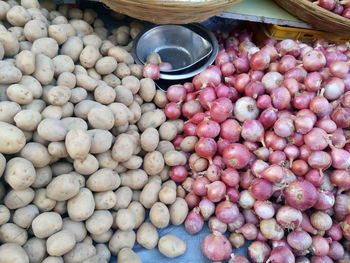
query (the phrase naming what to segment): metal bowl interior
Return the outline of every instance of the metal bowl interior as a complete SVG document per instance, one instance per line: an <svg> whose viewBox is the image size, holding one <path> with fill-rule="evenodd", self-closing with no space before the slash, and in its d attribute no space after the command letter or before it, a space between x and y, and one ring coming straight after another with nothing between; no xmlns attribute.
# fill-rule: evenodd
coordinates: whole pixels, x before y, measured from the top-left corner
<svg viewBox="0 0 350 263"><path fill-rule="evenodd" d="M212 51L212 46L210 42L198 34L184 26L176 25L160 25L162 26L157 26L147 31L140 37L136 46L136 56L140 59L143 64L145 64L149 54L154 53L158 53L163 61L169 63L173 66L173 70L162 71L165 72L171 72L180 71L190 67L207 57Z"/></svg>
<svg viewBox="0 0 350 263"><path fill-rule="evenodd" d="M214 34L209 30L205 27L199 24L188 24L183 26L191 30L205 39L210 43L212 47L212 51L209 56L203 59L199 62L192 66L180 71L176 72L161 72L160 78L166 80L181 80L190 78L198 74L205 69L205 68L213 63L218 53L219 49L217 40ZM134 58L136 63L143 65L142 61L137 57L136 53L136 49L138 45L139 40L143 34L142 32L139 36L134 39L134 43L132 51L132 54Z"/></svg>

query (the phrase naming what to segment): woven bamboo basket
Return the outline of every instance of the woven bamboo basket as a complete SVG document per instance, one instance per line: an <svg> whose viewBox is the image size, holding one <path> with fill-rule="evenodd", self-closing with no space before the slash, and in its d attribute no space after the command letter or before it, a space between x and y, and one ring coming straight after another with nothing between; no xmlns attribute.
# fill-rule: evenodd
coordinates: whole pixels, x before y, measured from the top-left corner
<svg viewBox="0 0 350 263"><path fill-rule="evenodd" d="M198 22L205 20L221 12L231 6L243 0L99 0L115 11L119 12L138 19L147 21L158 24L184 24Z"/></svg>
<svg viewBox="0 0 350 263"><path fill-rule="evenodd" d="M337 35L344 36L350 36L350 19L345 18L339 15L333 13L313 3L306 0L275 0L276 3L289 12L297 17L313 26L316 29L330 32Z"/></svg>

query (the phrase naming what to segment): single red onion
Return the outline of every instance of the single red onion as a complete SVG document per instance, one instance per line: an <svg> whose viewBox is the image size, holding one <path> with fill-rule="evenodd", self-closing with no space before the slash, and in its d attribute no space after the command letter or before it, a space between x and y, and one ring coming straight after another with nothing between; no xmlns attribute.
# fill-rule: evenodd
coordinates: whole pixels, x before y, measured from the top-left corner
<svg viewBox="0 0 350 263"><path fill-rule="evenodd" d="M253 241L248 247L248 254L253 263L262 263L266 262L266 261L270 255L271 251L270 247L264 242L258 241Z"/></svg>
<svg viewBox="0 0 350 263"><path fill-rule="evenodd" d="M251 195L249 191L245 190L240 193L239 205L243 208L245 209L249 209L252 208L255 202L255 200L253 196Z"/></svg>
<svg viewBox="0 0 350 263"><path fill-rule="evenodd" d="M259 159L265 161L267 161L269 157L270 151L267 147L262 147L258 148L258 149L254 151L254 153L258 158Z"/></svg>
<svg viewBox="0 0 350 263"><path fill-rule="evenodd" d="M206 119L204 120L198 124L196 130L197 136L204 138L214 138L218 136L220 132L220 126L217 122L210 120Z"/></svg>
<svg viewBox="0 0 350 263"><path fill-rule="evenodd" d="M290 103L291 99L291 96L287 88L283 87L280 87L273 89L271 93L272 103L275 108L280 110L285 109L287 108Z"/></svg>
<svg viewBox="0 0 350 263"><path fill-rule="evenodd" d="M301 83L304 82L305 79L307 75L307 71L304 69L300 67L295 67L293 68L288 70L284 75L285 78L288 79L294 79Z"/></svg>
<svg viewBox="0 0 350 263"><path fill-rule="evenodd" d="M263 146L264 144L264 128L260 122L256 120L248 120L243 123L241 134L243 138L244 139L248 141L255 142L262 142Z"/></svg>
<svg viewBox="0 0 350 263"><path fill-rule="evenodd" d="M183 104L181 109L182 111L182 115L189 119L197 113L200 112L204 111L203 110L198 100L191 100L187 101Z"/></svg>
<svg viewBox="0 0 350 263"><path fill-rule="evenodd" d="M156 64L146 64L143 68L143 77L152 79L153 80L158 80L160 77L160 69L158 65Z"/></svg>
<svg viewBox="0 0 350 263"><path fill-rule="evenodd" d="M300 251L304 251L310 248L312 244L312 239L310 235L306 232L302 230L296 230L292 232L290 232L287 236L287 241L290 246L294 249Z"/></svg>
<svg viewBox="0 0 350 263"><path fill-rule="evenodd" d="M273 89L277 88L277 87L281 86L282 83L284 78L283 75L277 72L269 72L265 74L261 81L263 85L264 85L267 92L267 93L271 93Z"/></svg>
<svg viewBox="0 0 350 263"><path fill-rule="evenodd" d="M201 198L203 199L199 202L198 206L200 210L200 212L204 219L207 220L214 214L215 208L215 204L208 199L206 198Z"/></svg>
<svg viewBox="0 0 350 263"><path fill-rule="evenodd" d="M279 246L272 249L270 256L267 261L267 262L276 263L281 263L279 262L288 263L295 263L295 257L291 250L288 248L283 246Z"/></svg>
<svg viewBox="0 0 350 263"><path fill-rule="evenodd" d="M194 207L198 206L199 202L200 202L200 198L192 192L191 192L187 194L184 199L185 199L186 202L189 208L189 209L193 209Z"/></svg>
<svg viewBox="0 0 350 263"><path fill-rule="evenodd" d="M236 69L233 63L231 62L227 62L223 64L222 64L220 68L221 68L222 74L225 77L232 75L236 70Z"/></svg>
<svg viewBox="0 0 350 263"><path fill-rule="evenodd" d="M236 142L239 140L241 131L241 127L240 125L236 120L232 119L229 119L220 124L222 125L219 126L221 127L220 134L221 138L234 142Z"/></svg>
<svg viewBox="0 0 350 263"><path fill-rule="evenodd" d="M179 84L175 85L171 85L167 90L167 94L166 92L167 98L170 102L180 102L185 100L186 96L186 90L183 85L178 85Z"/></svg>
<svg viewBox="0 0 350 263"><path fill-rule="evenodd" d="M312 111L320 117L323 117L330 114L332 110L332 108L330 104L326 98L324 96L320 95L318 96L317 96L312 99L311 99L309 107L311 111Z"/></svg>
<svg viewBox="0 0 350 263"><path fill-rule="evenodd" d="M201 105L204 109L209 110L209 107L210 103L214 101L217 97L215 91L215 89L210 87L208 87L201 90L198 96L199 102L200 100Z"/></svg>
<svg viewBox="0 0 350 263"><path fill-rule="evenodd" d="M251 56L250 61L250 65L251 69L256 70L264 70L267 68L268 68L270 61L270 57L266 52L262 51L258 51Z"/></svg>
<svg viewBox="0 0 350 263"><path fill-rule="evenodd" d="M297 62L295 57L290 55L285 55L280 59L278 67L278 71L283 74L287 72L289 70L297 66Z"/></svg>
<svg viewBox="0 0 350 263"><path fill-rule="evenodd" d="M208 86L213 86L213 87L217 86L221 82L221 78L219 74L215 70L211 69L206 69L200 73L199 76L199 80L200 80L202 84L202 88L204 88Z"/></svg>
<svg viewBox="0 0 350 263"><path fill-rule="evenodd" d="M240 97L236 102L234 108L234 115L236 119L242 122L246 121L247 120L252 120L257 118L259 113L259 110L256 105L256 101L253 99L249 97Z"/></svg>
<svg viewBox="0 0 350 263"><path fill-rule="evenodd" d="M210 158L214 156L215 154L217 149L217 145L214 139L210 138L200 138L198 142L196 143L195 148L196 153L200 156L206 158Z"/></svg>
<svg viewBox="0 0 350 263"><path fill-rule="evenodd" d="M277 221L282 227L293 230L297 228L301 225L303 217L302 218L302 213L298 210L290 206L281 206L283 207L279 208L276 214L276 219Z"/></svg>
<svg viewBox="0 0 350 263"><path fill-rule="evenodd" d="M245 167L249 162L250 158L250 153L247 148L243 144L234 143L229 145L224 149L223 154L223 158L226 165L231 168L237 169L241 169Z"/></svg>
<svg viewBox="0 0 350 263"><path fill-rule="evenodd" d="M282 182L280 181L282 181L284 177L284 173L282 168L281 166L277 164L273 164L261 173L261 177L267 180L272 183Z"/></svg>
<svg viewBox="0 0 350 263"><path fill-rule="evenodd" d="M259 201L259 200L254 203L254 210L257 215L258 216L263 219L268 219L273 217L275 213L275 210L271 202L267 201Z"/></svg>
<svg viewBox="0 0 350 263"><path fill-rule="evenodd" d="M228 239L229 239L229 240L231 244L234 248L238 249L244 245L245 241L245 239L243 235L239 233L231 233Z"/></svg>
<svg viewBox="0 0 350 263"><path fill-rule="evenodd" d="M257 217L252 209L244 209L242 213L244 217L244 219L246 223L250 223L255 225L259 223L259 221L258 217Z"/></svg>
<svg viewBox="0 0 350 263"><path fill-rule="evenodd" d="M179 104L174 102L171 102L167 104L164 109L164 112L167 118L170 119L174 120L179 118L181 115L181 109Z"/></svg>
<svg viewBox="0 0 350 263"><path fill-rule="evenodd" d="M255 199L263 201L268 199L272 196L273 192L272 184L268 181L264 179L259 178L255 178L257 179L254 179L249 189L252 195Z"/></svg>
<svg viewBox="0 0 350 263"><path fill-rule="evenodd" d="M342 231L341 227L339 223L333 223L332 227L326 231L326 234L331 238L333 239L331 240L337 241L341 240L343 235L342 236Z"/></svg>
<svg viewBox="0 0 350 263"><path fill-rule="evenodd" d="M331 217L327 214L326 213L321 211L317 211L317 212L312 213L310 217L310 221L313 227L320 231L325 231L331 228L333 222Z"/></svg>
<svg viewBox="0 0 350 263"><path fill-rule="evenodd" d="M239 210L236 204L234 204L231 202L227 200L221 202L216 205L215 214L216 216L221 222L226 223L231 223L237 218L239 214Z"/></svg>
<svg viewBox="0 0 350 263"><path fill-rule="evenodd" d="M269 109L265 109L260 115L258 119L264 127L266 129L267 129L273 126L277 119L278 118L276 109L272 108L267 108Z"/></svg>
<svg viewBox="0 0 350 263"><path fill-rule="evenodd" d="M345 87L344 81L341 79L336 77L332 77L332 78L327 79L324 84L324 91L325 89L324 95L327 99L331 100L335 100L339 98L344 93Z"/></svg>
<svg viewBox="0 0 350 263"><path fill-rule="evenodd" d="M334 206L335 202L335 198L333 193L331 192L319 191L318 194L318 200L314 206L315 209L324 211L330 209Z"/></svg>
<svg viewBox="0 0 350 263"><path fill-rule="evenodd" d="M311 50L303 56L302 60L303 62L303 67L308 71L318 71L323 68L326 64L326 59L322 52L314 50Z"/></svg>
<svg viewBox="0 0 350 263"><path fill-rule="evenodd" d="M214 216L211 216L208 221L208 225L209 229L213 232L216 231L221 233L224 234L227 230L228 225L227 224L222 222Z"/></svg>
<svg viewBox="0 0 350 263"><path fill-rule="evenodd" d="M337 169L344 169L344 170L350 167L350 154L348 151L341 149L335 148L337 147L332 147L331 154L332 162L332 166Z"/></svg>
<svg viewBox="0 0 350 263"><path fill-rule="evenodd" d="M345 253L345 251L342 245L337 241L332 241L329 245L329 251L327 255L328 256L334 260L339 260L343 258Z"/></svg>
<svg viewBox="0 0 350 263"><path fill-rule="evenodd" d="M240 197L240 193L238 189L233 187L228 187L226 191L226 195L227 195L229 200L232 202L236 202L238 201Z"/></svg>
<svg viewBox="0 0 350 263"><path fill-rule="evenodd" d="M203 252L203 253L208 259L216 261L220 261L228 259L230 256L232 251L232 247L228 239L223 235L219 232L213 232L215 233L210 234L203 239L201 244L201 248Z"/></svg>
<svg viewBox="0 0 350 263"><path fill-rule="evenodd" d="M312 243L311 250L314 256L325 256L328 254L329 250L329 241L325 238L319 235L317 235L312 237Z"/></svg>
<svg viewBox="0 0 350 263"><path fill-rule="evenodd" d="M295 129L293 121L291 118L278 118L274 124L273 129L274 127L274 131L276 134L277 135L281 137L288 137L292 135Z"/></svg>
<svg viewBox="0 0 350 263"><path fill-rule="evenodd" d="M333 61L330 65L329 67L331 74L335 77L343 79L345 78L349 71L349 66L347 62L341 61Z"/></svg>
<svg viewBox="0 0 350 263"><path fill-rule="evenodd" d="M210 105L210 115L212 120L217 122L220 123L224 121L230 116L231 116L233 109L233 105L230 99L226 98L218 98L211 104Z"/></svg>
<svg viewBox="0 0 350 263"><path fill-rule="evenodd" d="M238 185L239 184L240 176L238 172L234 169L230 168L226 168L228 169L223 170L221 174L221 179L227 186L234 187Z"/></svg>
<svg viewBox="0 0 350 263"><path fill-rule="evenodd" d="M200 209L198 208L194 208L193 210L189 212L184 223L185 228L188 233L192 235L194 235L198 233L202 230L204 223L204 222L203 218L199 212Z"/></svg>
<svg viewBox="0 0 350 263"><path fill-rule="evenodd" d="M314 169L313 169L309 171L308 172L305 176L305 180L309 181L311 183L316 187L320 187L323 181L324 176L322 175L324 174L319 172L321 171Z"/></svg>
<svg viewBox="0 0 350 263"><path fill-rule="evenodd" d="M242 226L242 227L237 230L236 229L236 233L241 233L247 241L248 240L254 240L256 239L258 234L258 230L256 226L254 224L250 223L247 223Z"/></svg>
<svg viewBox="0 0 350 263"><path fill-rule="evenodd" d="M207 184L207 189L208 199L213 202L217 202L221 201L224 197L226 192L226 186L223 182L219 181L215 181L208 185Z"/></svg>
<svg viewBox="0 0 350 263"><path fill-rule="evenodd" d="M264 94L265 92L265 88L263 84L259 81L252 81L246 85L245 88L245 95L252 98L257 99L258 97L259 96Z"/></svg>
<svg viewBox="0 0 350 263"><path fill-rule="evenodd" d="M321 85L323 81L323 79L320 73L318 72L312 72L308 73L305 79L304 84L307 90L308 91L313 92L318 91L321 87Z"/></svg>
<svg viewBox="0 0 350 263"><path fill-rule="evenodd" d="M270 107L272 107L272 103L271 98L269 95L265 94L264 94L260 96L259 96L257 100L257 107L260 109L266 109Z"/></svg>
<svg viewBox="0 0 350 263"><path fill-rule="evenodd" d="M241 255L237 254L233 254L232 253L231 258L228 263L249 263L248 259Z"/></svg>
<svg viewBox="0 0 350 263"><path fill-rule="evenodd" d="M315 151L311 153L308 159L308 163L312 168L317 169L321 169L321 170L329 168L332 162L331 156L326 152L322 151Z"/></svg>
<svg viewBox="0 0 350 263"><path fill-rule="evenodd" d="M285 197L285 198L289 205L295 208L303 211L304 210L311 208L316 203L318 199L318 195L315 187L309 182L303 179L298 179L294 181L285 189L284 193Z"/></svg>
<svg viewBox="0 0 350 263"><path fill-rule="evenodd" d="M316 122L316 127L323 129L326 133L334 133L337 128L337 126L335 122L328 117L329 118L324 118Z"/></svg>
<svg viewBox="0 0 350 263"><path fill-rule="evenodd" d="M338 107L332 112L331 116L332 120L336 123L338 127L342 128L346 128L350 127L350 108L342 107Z"/></svg>
<svg viewBox="0 0 350 263"><path fill-rule="evenodd" d="M250 76L248 74L244 73L242 73L237 76L233 84L236 89L239 93L243 93L244 91L245 86L250 82Z"/></svg>
<svg viewBox="0 0 350 263"><path fill-rule="evenodd" d="M169 177L174 181L178 183L180 183L184 181L187 178L188 174L187 169L183 166L174 166L170 168L169 173Z"/></svg>
<svg viewBox="0 0 350 263"><path fill-rule="evenodd" d="M185 124L184 122L184 132L186 136L194 136L196 135L196 131L197 125L190 122L186 122Z"/></svg>
<svg viewBox="0 0 350 263"><path fill-rule="evenodd" d="M281 240L284 236L284 231L283 229L277 222L274 218L269 218L271 219L264 219L260 221L260 230L263 235L268 239L273 240Z"/></svg>
<svg viewBox="0 0 350 263"><path fill-rule="evenodd" d="M205 177L199 177L193 182L192 186L192 189L195 194L199 196L203 196L207 195L207 190L206 185L210 184L210 181Z"/></svg>

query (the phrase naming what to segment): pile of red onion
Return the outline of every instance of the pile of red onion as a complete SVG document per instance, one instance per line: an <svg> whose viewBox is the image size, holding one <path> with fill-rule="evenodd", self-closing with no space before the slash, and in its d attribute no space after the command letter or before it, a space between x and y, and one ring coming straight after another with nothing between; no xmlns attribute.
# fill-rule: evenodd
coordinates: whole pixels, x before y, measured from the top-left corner
<svg viewBox="0 0 350 263"><path fill-rule="evenodd" d="M350 261L350 153L350 78L349 67L350 49L344 44L330 44L322 40L310 45L291 40L276 41L269 39L260 48L253 43L249 34L236 31L217 33L221 49L214 64L185 84L170 86L167 91L168 103L164 110L168 119L185 118L184 133L172 141L177 150L183 150L188 159L187 165L170 168L170 177L179 184L178 192L184 196L191 210L185 222L185 229L193 235L201 231L206 220L212 233L202 241L202 252L212 261L219 262L230 258L230 263L247 262L261 263L265 262L284 263L303 262L322 263ZM233 248L239 249L247 241L251 241L248 250L249 260L239 255L232 255Z"/></svg>
<svg viewBox="0 0 350 263"><path fill-rule="evenodd" d="M334 13L342 16L346 18L350 19L350 1L348 0L340 0L342 1L336 0L316 0L318 1L312 0L308 0L316 4L325 9Z"/></svg>

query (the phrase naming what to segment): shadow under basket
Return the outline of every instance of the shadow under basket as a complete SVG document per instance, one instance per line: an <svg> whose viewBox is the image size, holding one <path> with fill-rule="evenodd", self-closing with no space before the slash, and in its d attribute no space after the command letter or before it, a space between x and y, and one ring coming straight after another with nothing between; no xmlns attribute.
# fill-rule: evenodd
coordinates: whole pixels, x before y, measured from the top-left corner
<svg viewBox="0 0 350 263"><path fill-rule="evenodd" d="M350 20L325 9L307 0L273 0L280 6L293 15L313 26L316 29L333 33L333 34L341 36L350 36Z"/></svg>
<svg viewBox="0 0 350 263"><path fill-rule="evenodd" d="M116 12L122 13L135 18L157 24L185 24L203 21L242 1L243 0L204 0L191 1L181 0L183 1L175 0L100 0L105 4Z"/></svg>

